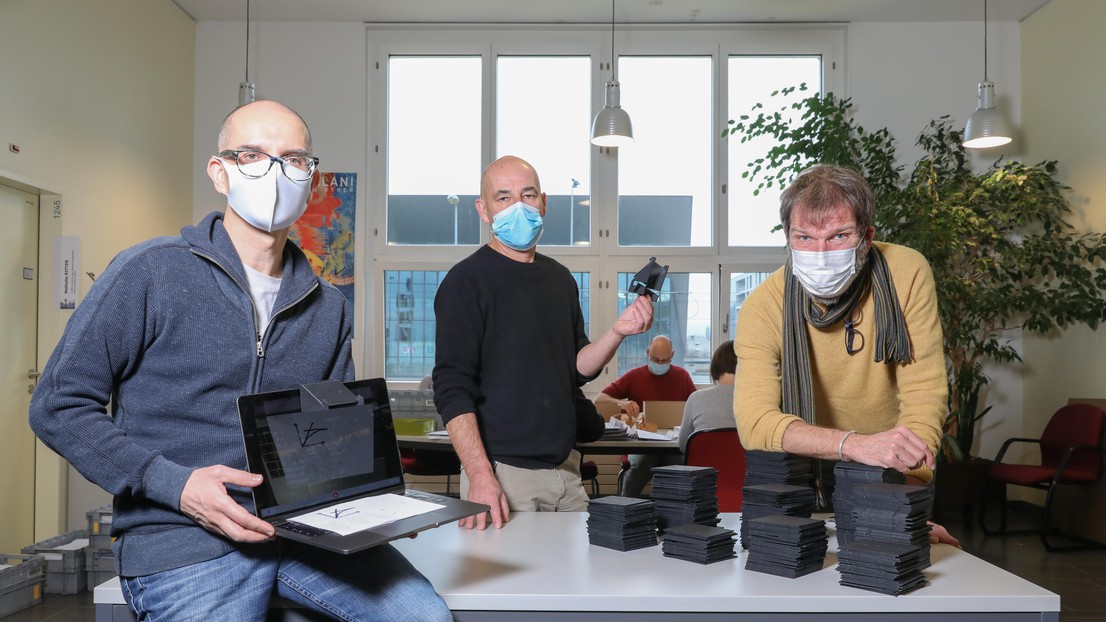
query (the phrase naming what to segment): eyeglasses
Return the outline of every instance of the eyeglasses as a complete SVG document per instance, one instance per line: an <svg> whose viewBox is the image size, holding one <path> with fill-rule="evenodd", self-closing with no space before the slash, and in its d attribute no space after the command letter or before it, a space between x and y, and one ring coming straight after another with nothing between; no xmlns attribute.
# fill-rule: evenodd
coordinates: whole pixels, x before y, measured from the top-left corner
<svg viewBox="0 0 1106 622"><path fill-rule="evenodd" d="M844 323L845 325L845 340L846 350L849 355L855 354L863 349L865 343L863 334L854 327L862 321L862 312L858 307L855 319L846 319ZM859 337L859 344L856 343L856 337Z"/></svg>
<svg viewBox="0 0 1106 622"><path fill-rule="evenodd" d="M239 171L248 178L255 179L265 176L269 171L274 162L280 162L283 174L290 180L300 182L309 180L314 173L319 163L319 158L310 155L296 154L285 155L279 158L260 151L250 150L225 150L218 153L219 158L232 158L236 163Z"/></svg>

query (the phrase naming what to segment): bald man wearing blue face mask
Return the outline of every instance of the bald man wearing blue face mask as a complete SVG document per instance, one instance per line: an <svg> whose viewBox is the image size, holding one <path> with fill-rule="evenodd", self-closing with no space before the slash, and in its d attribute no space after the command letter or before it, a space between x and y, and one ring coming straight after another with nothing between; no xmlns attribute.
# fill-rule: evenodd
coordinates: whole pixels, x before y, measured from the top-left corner
<svg viewBox="0 0 1106 622"><path fill-rule="evenodd" d="M656 335L651 341L646 351L648 364L631 369L604 388L596 398L596 402L615 402L631 420L636 419L643 409L645 401L686 401L697 389L689 373L682 367L672 364L675 353L671 339L664 335ZM632 497L641 497L645 487L652 479L652 467L683 464L683 456L664 456L645 454L628 454L629 467L623 481L621 495Z"/></svg>
<svg viewBox="0 0 1106 622"><path fill-rule="evenodd" d="M585 333L576 282L567 268L535 250L544 226L546 199L532 165L512 155L493 162L484 172L475 208L491 229L490 242L454 266L440 284L434 303L437 322L435 367L433 373L434 399L462 464L461 496L490 506L490 521L496 528L504 526L510 511L585 511L588 501L579 474L580 455L573 449L577 435L576 400L578 388L595 377L627 336L644 332L652 325L652 300L641 295L622 312L612 327L592 342ZM488 513L461 521L461 527L484 529L488 522Z"/></svg>

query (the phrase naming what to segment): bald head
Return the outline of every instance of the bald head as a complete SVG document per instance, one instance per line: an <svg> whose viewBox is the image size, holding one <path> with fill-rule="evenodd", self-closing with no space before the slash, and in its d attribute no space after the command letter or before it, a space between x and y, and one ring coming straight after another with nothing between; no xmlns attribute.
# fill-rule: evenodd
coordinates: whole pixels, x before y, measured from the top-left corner
<svg viewBox="0 0 1106 622"><path fill-rule="evenodd" d="M485 223L491 223L497 214L520 201L536 209L541 216L545 217L546 203L546 196L541 192L539 176L531 164L515 156L504 156L495 161L485 169L481 178L481 192L476 204L477 211Z"/></svg>
<svg viewBox="0 0 1106 622"><path fill-rule="evenodd" d="M481 178L481 198L487 203L491 203L497 194L508 192L511 186L521 183L523 187L531 188L538 193L541 193L539 177L534 167L524 160L516 156L508 155L498 159L488 166L484 171Z"/></svg>
<svg viewBox="0 0 1106 622"><path fill-rule="evenodd" d="M235 136L241 133L243 126L261 123L279 126L295 135L299 135L302 143L306 145L306 151L310 152L312 148L310 131L302 117L288 106L272 100L259 100L237 108L227 115L220 128L218 139L218 151L243 147L235 142Z"/></svg>
<svg viewBox="0 0 1106 622"><path fill-rule="evenodd" d="M654 336L647 350L648 357L655 362L661 363L670 362L674 352L672 343L669 337L662 335Z"/></svg>

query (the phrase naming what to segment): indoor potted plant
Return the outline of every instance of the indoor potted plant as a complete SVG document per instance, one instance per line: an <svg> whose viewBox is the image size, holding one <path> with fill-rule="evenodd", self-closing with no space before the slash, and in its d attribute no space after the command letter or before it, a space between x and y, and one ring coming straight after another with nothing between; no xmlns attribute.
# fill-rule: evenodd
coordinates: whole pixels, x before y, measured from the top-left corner
<svg viewBox="0 0 1106 622"><path fill-rule="evenodd" d="M770 113L759 103L750 114L731 121L722 136L744 141L770 135L776 144L762 157L748 164L743 176L758 183L757 188L786 185L801 170L817 162L854 167L869 180L877 199L877 238L915 248L928 258L934 273L948 369L949 407L938 459L945 464L970 462L977 421L991 408L980 403L981 390L988 382L983 362L1016 363L1021 359L1007 336L1012 328L1040 334L1075 323L1093 327L1106 318L1106 238L1100 233L1078 233L1067 220L1070 211L1054 160L1032 165L1000 159L981 172L971 170L961 143L961 135L945 116L929 123L916 140L925 153L910 169L896 164L894 140L886 129L870 132L853 121L851 101L828 94L808 97ZM788 96L804 85L772 94Z"/></svg>

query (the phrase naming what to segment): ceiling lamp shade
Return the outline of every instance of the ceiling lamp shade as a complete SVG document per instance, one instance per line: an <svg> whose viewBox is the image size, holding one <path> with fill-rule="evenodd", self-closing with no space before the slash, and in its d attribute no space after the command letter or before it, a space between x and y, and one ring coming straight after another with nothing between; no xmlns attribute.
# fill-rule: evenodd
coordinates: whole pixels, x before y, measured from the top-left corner
<svg viewBox="0 0 1106 622"><path fill-rule="evenodd" d="M963 137L963 146L969 148L985 148L1001 146L1011 142L1012 131L1004 115L994 106L994 83L985 81L978 85L978 97L977 109L969 118L965 126Z"/></svg>
<svg viewBox="0 0 1106 622"><path fill-rule="evenodd" d="M972 149L996 147L1010 143L1012 139L1012 131L1004 116L995 106L994 84L987 78L987 0L984 0L984 80L978 84L977 101L977 109L969 118L965 126L963 134L963 147Z"/></svg>
<svg viewBox="0 0 1106 622"><path fill-rule="evenodd" d="M605 94L604 107L595 117L592 124L592 144L602 147L620 147L629 145L634 142L631 120L627 112L620 107L620 86L616 76L617 59L615 55L614 36L615 25L614 0L612 0L611 39L611 60L612 76L605 86Z"/></svg>
<svg viewBox="0 0 1106 622"><path fill-rule="evenodd" d="M603 147L620 147L634 143L631 120L627 112L620 107L620 85L614 78L606 83L605 92L605 107L596 115L592 125L592 144Z"/></svg>

